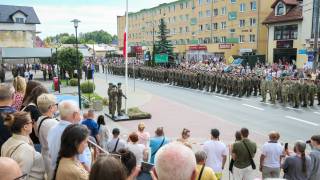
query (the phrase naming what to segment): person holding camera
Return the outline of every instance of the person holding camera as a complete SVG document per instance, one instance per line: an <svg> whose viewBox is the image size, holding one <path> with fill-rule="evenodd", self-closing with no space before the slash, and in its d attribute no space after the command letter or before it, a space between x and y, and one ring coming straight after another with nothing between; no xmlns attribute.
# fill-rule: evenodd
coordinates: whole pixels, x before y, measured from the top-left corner
<svg viewBox="0 0 320 180"><path fill-rule="evenodd" d="M312 166L310 178L309 180L319 180L320 178L320 135L315 135L311 137L310 144L312 151L310 153L311 162Z"/></svg>
<svg viewBox="0 0 320 180"><path fill-rule="evenodd" d="M282 165L282 168L284 172L284 177L285 179L294 180L308 180L310 177L312 165L311 162L311 158L305 154L306 147L306 143L302 141L297 141L294 146L294 150L295 154L290 156L286 157ZM289 153L286 154L289 155Z"/></svg>

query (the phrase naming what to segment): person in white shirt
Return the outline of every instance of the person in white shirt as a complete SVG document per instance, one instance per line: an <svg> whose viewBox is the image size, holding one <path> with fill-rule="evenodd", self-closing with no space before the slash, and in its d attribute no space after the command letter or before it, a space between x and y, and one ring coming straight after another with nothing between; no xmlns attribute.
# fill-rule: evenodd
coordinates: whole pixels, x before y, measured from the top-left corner
<svg viewBox="0 0 320 180"><path fill-rule="evenodd" d="M49 154L51 158L51 170L54 170L56 166L56 163L59 151L60 151L61 139L62 134L66 127L67 127L72 124L79 124L81 117L80 110L77 105L72 101L70 101L66 100L68 101L63 101L59 104L58 108L60 113L60 119L61 119L58 124L50 129L47 139L48 143L49 150ZM91 163L90 149L87 147L82 154L78 155L78 158L87 171L90 171Z"/></svg>
<svg viewBox="0 0 320 180"><path fill-rule="evenodd" d="M280 170L281 160L284 156L284 149L280 143L278 143L278 141L280 137L279 133L275 132L271 132L269 135L269 141L264 144L262 148L262 153L260 157L260 166L259 170L263 173L262 174L263 179L270 178L279 178L280 176Z"/></svg>
<svg viewBox="0 0 320 180"><path fill-rule="evenodd" d="M218 129L212 129L211 132L211 140L205 142L203 146L203 149L207 156L206 164L207 166L212 168L216 175L218 180L220 180L222 177L222 172L224 168L226 161L226 157L227 159L228 152L227 148L225 144L219 140L219 137L220 133Z"/></svg>
<svg viewBox="0 0 320 180"><path fill-rule="evenodd" d="M107 151L111 153L114 153L118 151L119 149L126 148L126 142L123 140L119 138L120 132L121 131L117 128L115 128L112 130L113 138L108 142L107 147Z"/></svg>
<svg viewBox="0 0 320 180"><path fill-rule="evenodd" d="M145 145L141 144L138 143L139 138L137 134L137 133L134 132L129 135L129 142L127 146L128 150L132 152L135 155L136 159L136 164L138 167L141 163L141 162L149 160L148 159L148 153Z"/></svg>
<svg viewBox="0 0 320 180"><path fill-rule="evenodd" d="M52 94L46 94L46 93L41 95L37 98L37 102L38 108L42 116L39 117L35 126L35 132L39 139L41 146L41 154L43 158L48 179L52 179L52 173L54 173L50 171L51 159L49 155L49 150L48 143L47 139L49 130L53 127L58 124L58 122L54 117L53 119L54 114L57 110L57 104L55 96Z"/></svg>

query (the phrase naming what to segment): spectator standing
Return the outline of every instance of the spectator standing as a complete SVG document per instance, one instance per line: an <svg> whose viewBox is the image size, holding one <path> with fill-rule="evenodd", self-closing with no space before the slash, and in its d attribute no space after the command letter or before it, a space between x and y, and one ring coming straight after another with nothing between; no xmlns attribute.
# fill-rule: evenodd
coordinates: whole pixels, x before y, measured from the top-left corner
<svg viewBox="0 0 320 180"><path fill-rule="evenodd" d="M3 180L19 180L19 179L24 177L19 166L16 161L10 158L4 157L0 157L0 179Z"/></svg>
<svg viewBox="0 0 320 180"><path fill-rule="evenodd" d="M83 121L82 122L83 125L87 126L90 131L90 136L94 138L98 145L99 143L99 138L98 134L99 132L99 128L97 123L94 119L95 117L94 110L89 110L87 114L87 119L86 119Z"/></svg>
<svg viewBox="0 0 320 180"><path fill-rule="evenodd" d="M23 103L22 104L21 109L28 105L29 102L27 102L27 98L28 100L31 95L32 90L36 87L39 86L41 86L41 83L37 81L35 81L31 80L33 81L28 81L26 87L25 94L23 99Z"/></svg>
<svg viewBox="0 0 320 180"><path fill-rule="evenodd" d="M184 128L181 135L182 137L178 139L177 140L177 141L182 143L188 147L192 149L192 146L190 142L189 143L190 134L190 130L189 130L185 128Z"/></svg>
<svg viewBox="0 0 320 180"><path fill-rule="evenodd" d="M15 89L14 98L14 102L12 106L17 110L20 110L22 105L23 100L25 93L26 87L26 83L25 79L19 76L18 75L15 79L14 77L13 85Z"/></svg>
<svg viewBox="0 0 320 180"><path fill-rule="evenodd" d="M35 125L37 121L41 114L37 106L37 99L41 94L48 93L47 89L42 85L35 87L31 92L31 94L27 97L26 101L25 101L27 105L22 109L22 111L29 112L31 116L33 122ZM41 148L39 139L36 135L34 127L33 130L31 134L30 133L30 137L32 140L36 150L39 152L41 151Z"/></svg>
<svg viewBox="0 0 320 180"><path fill-rule="evenodd" d="M62 134L66 127L67 127L72 124L79 124L79 123L81 119L80 111L77 105L72 101L63 101L59 104L58 108L60 113L60 120L58 124L50 129L48 133L48 137L47 138L49 150L49 154L51 158L51 168L52 172L55 169L58 155L60 148L61 142L61 138ZM78 159L86 169L88 171L90 170L91 162L91 158L87 156L88 152L89 154L91 153L89 149L90 148L86 148L84 152L77 157Z"/></svg>
<svg viewBox="0 0 320 180"><path fill-rule="evenodd" d="M104 117L105 116L102 115L98 116L97 122L99 131L98 135L100 140L100 144L102 148L107 149L107 144L109 140L110 136L110 132L107 126L106 125L104 118Z"/></svg>
<svg viewBox="0 0 320 180"><path fill-rule="evenodd" d="M315 135L311 137L311 146L312 150L310 154L311 161L312 167L311 173L310 180L319 180L320 178L320 135Z"/></svg>
<svg viewBox="0 0 320 180"><path fill-rule="evenodd" d="M239 131L241 132L242 140L233 144L232 154L232 158L235 160L234 165L233 172L234 180L250 180L254 179L253 176L253 171L255 167L255 165L253 159L257 149L256 143L255 143L248 139L249 134L249 130L247 128L243 128Z"/></svg>
<svg viewBox="0 0 320 180"><path fill-rule="evenodd" d="M259 169L262 173L262 175L263 179L270 178L279 178L280 176L280 169L281 159L284 155L284 149L278 141L280 137L279 133L275 132L271 132L269 135L269 141L264 144L262 148L262 153L260 157L260 165Z"/></svg>
<svg viewBox="0 0 320 180"><path fill-rule="evenodd" d="M306 143L302 142L303 141L299 141L295 143L294 148L295 155L293 155L286 157L283 164L282 163L282 167L284 171L284 177L285 179L294 180L305 180L310 178L311 170L312 166L310 157L305 155Z"/></svg>
<svg viewBox="0 0 320 180"><path fill-rule="evenodd" d="M9 128L4 125L4 117L15 112L16 111L12 106L13 101L14 89L11 85L5 84L0 84L0 150L1 148L3 143L8 140L11 136L11 132L10 132Z"/></svg>
<svg viewBox="0 0 320 180"><path fill-rule="evenodd" d="M236 131L235 134L235 142L238 142L242 140L241 133L240 131ZM229 171L232 173L233 172L234 160L232 157L229 164ZM233 149L232 145L230 146L229 147L229 152L232 152L232 147Z"/></svg>
<svg viewBox="0 0 320 180"><path fill-rule="evenodd" d="M50 167L52 162L51 163L51 159L49 155L49 148L47 139L49 130L58 124L58 122L54 117L53 119L54 114L57 110L57 104L55 96L51 94L43 94L39 96L37 100L38 108L42 116L39 117L36 124L35 129L36 134L39 138L39 139L41 146L41 152L44 162L47 175L48 179L52 179L52 172Z"/></svg>
<svg viewBox="0 0 320 180"><path fill-rule="evenodd" d="M137 164L136 158L134 154L130 151L127 149L120 149L118 152L118 153L121 157L120 159L126 170L127 178L127 180L136 180L134 179L138 176L140 169L136 164Z"/></svg>
<svg viewBox="0 0 320 180"><path fill-rule="evenodd" d="M198 151L195 155L196 160L197 164L197 166L196 171L197 169L197 174L196 179L199 180L217 180L217 178L214 172L210 167L206 167L206 164L205 164L207 157L206 153L203 151Z"/></svg>
<svg viewBox="0 0 320 180"><path fill-rule="evenodd" d="M128 150L132 152L135 156L136 157L136 161L137 165L140 165L142 161L147 161L148 159L147 151L146 147L142 144L138 144L138 137L137 133L133 132L135 133L131 133L129 136Z"/></svg>
<svg viewBox="0 0 320 180"><path fill-rule="evenodd" d="M76 124L72 124L67 127L64 131L61 137L61 145L59 153L57 160L55 171L53 177L54 180L87 180L89 175L82 165L75 156L82 154L87 147L88 146L87 141L88 141L89 133L88 129L83 125Z"/></svg>
<svg viewBox="0 0 320 180"><path fill-rule="evenodd" d="M107 147L108 152L113 153L117 152L120 149L122 149L126 147L126 142L124 140L120 139L119 134L120 136L120 130L118 128L114 128L112 132L113 136L113 138L108 142Z"/></svg>
<svg viewBox="0 0 320 180"><path fill-rule="evenodd" d="M103 156L98 157L97 161L94 163L90 172L89 180L126 180L126 174L125 169L120 160L118 159L117 159L112 156L107 155L103 155Z"/></svg>
<svg viewBox="0 0 320 180"><path fill-rule="evenodd" d="M205 142L203 148L203 149L207 156L206 163L207 166L213 169L218 180L220 180L222 177L222 172L224 168L226 161L228 153L227 148L225 144L219 140L220 133L218 129L212 129L211 132L211 140Z"/></svg>
<svg viewBox="0 0 320 180"><path fill-rule="evenodd" d="M151 138L150 142L151 154L150 162L153 164L155 163L155 157L160 148L165 145L169 143L169 142L168 138L164 136L164 134L163 127L160 127L156 129L155 133L155 137Z"/></svg>
<svg viewBox="0 0 320 180"><path fill-rule="evenodd" d="M152 175L155 176L160 180L172 180L174 176L174 180L195 180L196 174L196 161L195 156L191 149L182 144L178 142L174 142L166 145L162 147L156 155L155 168L155 174Z"/></svg>
<svg viewBox="0 0 320 180"><path fill-rule="evenodd" d="M29 113L23 112L16 112L11 115L8 115L5 119L5 125L10 127L11 131L13 134L3 145L1 149L1 156L11 158L15 160L19 165L23 173L28 174L27 179L35 179L43 180L45 172L44 163L41 154L35 151L34 147L29 144L31 144L29 136L32 131L32 121Z"/></svg>
<svg viewBox="0 0 320 180"><path fill-rule="evenodd" d="M145 130L145 125L142 121L140 124L139 122L137 134L139 138L139 139L138 143L141 144L145 145L147 147L149 143L150 139L150 135L148 131L147 133Z"/></svg>

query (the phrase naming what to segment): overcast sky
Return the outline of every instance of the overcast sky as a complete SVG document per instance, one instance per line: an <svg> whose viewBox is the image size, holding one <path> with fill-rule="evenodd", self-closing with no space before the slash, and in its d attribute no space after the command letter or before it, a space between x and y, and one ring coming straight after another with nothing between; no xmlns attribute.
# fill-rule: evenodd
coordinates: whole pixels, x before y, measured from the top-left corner
<svg viewBox="0 0 320 180"><path fill-rule="evenodd" d="M70 21L75 18L79 19L81 22L79 25L79 32L88 32L96 30L105 30L112 34L117 34L117 15L125 15L125 0L1 0L0 4L23 6L33 6L40 20L41 24L37 26L37 31L42 32L38 35L42 38L65 32L70 33L74 33L73 25ZM139 10L156 6L162 3L171 2L175 0L129 0L129 12L134 12Z"/></svg>

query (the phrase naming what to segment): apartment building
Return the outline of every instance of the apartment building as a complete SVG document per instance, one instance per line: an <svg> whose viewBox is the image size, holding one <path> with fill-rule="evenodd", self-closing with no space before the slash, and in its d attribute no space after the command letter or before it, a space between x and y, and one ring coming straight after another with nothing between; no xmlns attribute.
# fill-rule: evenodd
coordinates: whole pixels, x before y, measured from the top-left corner
<svg viewBox="0 0 320 180"><path fill-rule="evenodd" d="M272 10L270 8L273 2L268 0L180 0L169 3L167 3L148 9L144 9L134 13L129 13L128 42L129 46L141 46L144 51L152 51L153 37L157 42L157 37L158 25L161 18L164 18L170 33L170 39L174 47L174 52L178 55L180 59L195 60L201 60L211 58L218 58L220 57L228 59L231 55L266 55L267 49L267 27L262 25L262 21L267 17ZM123 34L125 26L125 16L117 16L118 27L119 47L123 49Z"/></svg>

